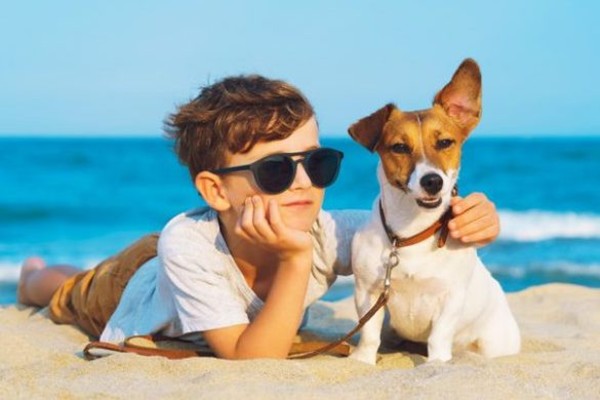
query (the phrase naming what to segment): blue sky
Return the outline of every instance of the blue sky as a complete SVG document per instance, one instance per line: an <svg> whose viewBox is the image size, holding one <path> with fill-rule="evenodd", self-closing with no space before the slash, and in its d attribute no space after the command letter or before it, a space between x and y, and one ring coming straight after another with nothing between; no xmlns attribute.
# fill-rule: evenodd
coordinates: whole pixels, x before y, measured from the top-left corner
<svg viewBox="0 0 600 400"><path fill-rule="evenodd" d="M600 3L595 1L409 1L247 1L81 1L6 1L0 14L0 135L160 135L164 117L197 93L198 87L230 74L255 73L287 80L299 87L314 103L324 135L344 135L349 124L392 100L402 109L426 108L435 92L445 84L464 57L474 57L481 66L484 83L483 118L476 135L600 135L600 31L597 20L600 13Z"/></svg>

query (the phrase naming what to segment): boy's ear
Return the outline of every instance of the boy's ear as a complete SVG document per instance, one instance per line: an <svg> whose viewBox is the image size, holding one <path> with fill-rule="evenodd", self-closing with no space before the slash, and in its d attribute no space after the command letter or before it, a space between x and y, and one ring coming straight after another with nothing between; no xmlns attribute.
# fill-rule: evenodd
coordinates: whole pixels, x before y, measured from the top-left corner
<svg viewBox="0 0 600 400"><path fill-rule="evenodd" d="M475 61L469 58L463 61L454 74L450 82L434 96L433 105L438 104L445 110L446 114L452 118L463 128L468 132L472 130L479 122L481 114L481 100L482 86L480 69Z"/></svg>
<svg viewBox="0 0 600 400"><path fill-rule="evenodd" d="M353 139L368 149L372 152L374 151L381 138L383 131L383 127L388 120L391 113L396 107L394 104L390 103L368 116L361 119L349 127L348 132Z"/></svg>
<svg viewBox="0 0 600 400"><path fill-rule="evenodd" d="M231 205L225 193L221 178L217 175L208 171L202 171L195 176L195 185L199 193L210 207L217 211L224 211L230 208Z"/></svg>

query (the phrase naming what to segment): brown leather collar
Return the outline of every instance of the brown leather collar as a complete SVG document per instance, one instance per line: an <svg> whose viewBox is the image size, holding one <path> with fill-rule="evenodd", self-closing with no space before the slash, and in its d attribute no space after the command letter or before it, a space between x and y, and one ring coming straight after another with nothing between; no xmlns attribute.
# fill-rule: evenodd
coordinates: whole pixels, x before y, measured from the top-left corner
<svg viewBox="0 0 600 400"><path fill-rule="evenodd" d="M431 226L413 236L406 238L401 238L395 235L391 229L387 224L381 201L380 199L379 206L380 216L383 226L388 237L394 248L404 247L416 244L421 242L435 234L437 231L441 231L438 240L438 248L443 247L446 243L449 231L448 227L448 223L452 216L452 210L450 206L439 219Z"/></svg>

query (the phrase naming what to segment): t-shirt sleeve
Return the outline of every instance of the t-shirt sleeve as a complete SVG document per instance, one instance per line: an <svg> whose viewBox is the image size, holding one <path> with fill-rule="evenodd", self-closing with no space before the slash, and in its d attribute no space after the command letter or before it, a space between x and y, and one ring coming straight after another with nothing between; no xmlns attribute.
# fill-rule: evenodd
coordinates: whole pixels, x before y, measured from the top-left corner
<svg viewBox="0 0 600 400"><path fill-rule="evenodd" d="M324 237L323 241L332 263L335 274L346 276L352 274L351 257L351 249L352 239L357 230L368 221L370 212L366 210L340 210L336 211L322 212L320 218L321 227Z"/></svg>
<svg viewBox="0 0 600 400"><path fill-rule="evenodd" d="M158 246L158 255L160 264L158 276L159 290L164 291L164 298L170 298L182 333L186 334L248 323L249 319L246 310L246 305L230 278L230 262L227 255L216 246L214 242L209 240L188 227L180 226L173 229L166 229L161 235Z"/></svg>

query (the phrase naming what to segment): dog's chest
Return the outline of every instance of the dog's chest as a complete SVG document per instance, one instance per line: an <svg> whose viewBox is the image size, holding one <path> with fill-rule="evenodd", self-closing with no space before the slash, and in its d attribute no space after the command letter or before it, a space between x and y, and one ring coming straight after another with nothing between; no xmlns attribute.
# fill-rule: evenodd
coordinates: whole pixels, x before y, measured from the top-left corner
<svg viewBox="0 0 600 400"><path fill-rule="evenodd" d="M431 331L432 321L436 319L439 315L449 289L448 283L441 279L433 277L425 278L418 278L405 276L392 279L389 298L387 306L390 313L390 324L402 337L415 341L426 341Z"/></svg>

